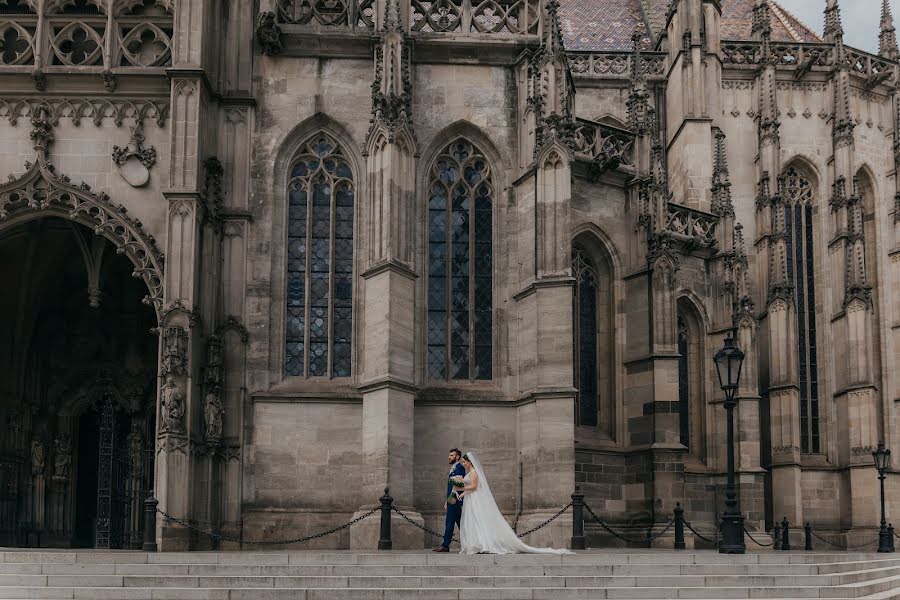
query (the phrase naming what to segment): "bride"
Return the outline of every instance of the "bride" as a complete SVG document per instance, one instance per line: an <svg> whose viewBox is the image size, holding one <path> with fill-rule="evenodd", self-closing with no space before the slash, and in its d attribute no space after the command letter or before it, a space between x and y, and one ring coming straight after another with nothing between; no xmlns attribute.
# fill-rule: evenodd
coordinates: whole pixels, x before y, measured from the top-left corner
<svg viewBox="0 0 900 600"><path fill-rule="evenodd" d="M524 544L508 524L499 509L493 497L482 466L474 453L469 452L462 456L461 461L466 471L463 490L464 497L460 527L461 554L491 553L496 554L530 553L567 554L571 552L565 549L535 548Z"/></svg>

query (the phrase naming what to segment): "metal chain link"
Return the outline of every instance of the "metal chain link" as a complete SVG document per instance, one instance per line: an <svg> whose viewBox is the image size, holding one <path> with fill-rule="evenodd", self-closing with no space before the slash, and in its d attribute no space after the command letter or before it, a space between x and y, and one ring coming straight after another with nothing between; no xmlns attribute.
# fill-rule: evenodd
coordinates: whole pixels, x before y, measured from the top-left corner
<svg viewBox="0 0 900 600"><path fill-rule="evenodd" d="M648 530L648 542L651 542L661 537L669 531L675 524L675 520L673 518L668 524L662 531L654 535L650 535L649 533L653 529Z"/></svg>
<svg viewBox="0 0 900 600"><path fill-rule="evenodd" d="M189 522L173 516L158 508L155 510L160 514L170 521L177 523L188 529L204 534L216 541L228 541L243 544L268 545L284 545L302 543L327 536L348 528L379 511L381 507L376 507L368 512L355 518L349 522L339 526L314 534L304 537L286 540L268 540L258 541L232 537L205 530L195 526Z"/></svg>
<svg viewBox="0 0 900 600"><path fill-rule="evenodd" d="M851 546L845 546L836 544L830 541L823 538L813 531L810 533L816 538L822 542L832 547L844 550L851 550L858 549L880 542L877 539L863 544Z"/></svg>
<svg viewBox="0 0 900 600"><path fill-rule="evenodd" d="M519 538L522 538L543 528L548 525L555 520L569 509L572 505L571 501L569 504L568 504L555 514L534 528L530 529L523 533L518 535Z"/></svg>
<svg viewBox="0 0 900 600"><path fill-rule="evenodd" d="M717 539L711 539L696 531L691 525L688 521L684 521L685 526L696 536L702 540L714 544L718 543L719 532L718 525L717 523L717 529L715 535Z"/></svg>
<svg viewBox="0 0 900 600"><path fill-rule="evenodd" d="M767 547L774 546L775 541L770 542L765 544L760 542L753 536L751 532L744 527L744 531L747 536L756 544L762 547Z"/></svg>
<svg viewBox="0 0 900 600"><path fill-rule="evenodd" d="M589 506L585 502L584 507L593 518L608 532L615 537L629 544L643 544L648 542L648 540L632 540L614 531L601 519L597 516Z"/></svg>
<svg viewBox="0 0 900 600"><path fill-rule="evenodd" d="M444 535L436 532L414 521L409 517L401 511L392 505L390 510L399 514L402 518L415 527L431 535L440 539L443 539ZM459 539L452 537L452 541L459 543Z"/></svg>

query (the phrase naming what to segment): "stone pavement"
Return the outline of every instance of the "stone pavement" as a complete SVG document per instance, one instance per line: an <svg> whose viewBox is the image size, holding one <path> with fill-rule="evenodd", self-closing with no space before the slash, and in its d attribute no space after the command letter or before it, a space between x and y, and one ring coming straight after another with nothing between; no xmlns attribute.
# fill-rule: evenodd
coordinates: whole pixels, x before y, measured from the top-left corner
<svg viewBox="0 0 900 600"><path fill-rule="evenodd" d="M711 551L595 550L568 556L520 555L515 556L436 554L428 552L225 552L149 553L133 551L9 550L0 550L0 598L119 600L320 600L551 600L624 598L641 599L791 598L884 599L900 598L900 556L856 553L765 553L726 557Z"/></svg>

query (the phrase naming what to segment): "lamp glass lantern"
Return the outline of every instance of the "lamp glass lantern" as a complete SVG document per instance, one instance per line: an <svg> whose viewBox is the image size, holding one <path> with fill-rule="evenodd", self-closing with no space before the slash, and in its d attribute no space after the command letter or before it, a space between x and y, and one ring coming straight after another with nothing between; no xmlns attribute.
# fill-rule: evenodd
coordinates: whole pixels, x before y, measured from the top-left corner
<svg viewBox="0 0 900 600"><path fill-rule="evenodd" d="M733 337L729 331L724 342L724 347L717 352L714 359L721 389L726 392L726 399L730 401L739 385L744 357L744 353L740 349L735 346Z"/></svg>
<svg viewBox="0 0 900 600"><path fill-rule="evenodd" d="M883 442L879 442L877 449L872 452L876 468L880 476L883 475L887 470L891 452L885 446Z"/></svg>

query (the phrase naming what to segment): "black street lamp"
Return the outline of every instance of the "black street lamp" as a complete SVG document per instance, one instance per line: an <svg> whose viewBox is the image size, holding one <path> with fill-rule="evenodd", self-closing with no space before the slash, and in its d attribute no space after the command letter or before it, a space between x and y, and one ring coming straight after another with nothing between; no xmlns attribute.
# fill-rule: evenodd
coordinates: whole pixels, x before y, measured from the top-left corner
<svg viewBox="0 0 900 600"><path fill-rule="evenodd" d="M891 534L887 526L885 508L885 501L884 484L890 456L890 450L885 448L884 442L879 442L877 449L872 452L880 483L881 519L879 537L879 543L878 552L892 552L891 545Z"/></svg>
<svg viewBox="0 0 900 600"><path fill-rule="evenodd" d="M722 538L719 548L719 553L732 554L745 554L744 530L743 515L738 511L735 484L734 419L733 413L736 403L734 396L739 386L744 353L734 345L734 339L729 331L724 346L714 357L721 389L725 392L725 403L727 426L727 462L728 474L725 507L722 526Z"/></svg>

